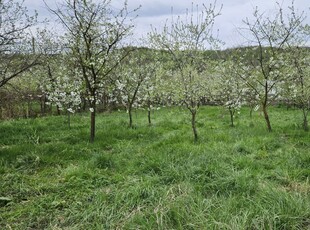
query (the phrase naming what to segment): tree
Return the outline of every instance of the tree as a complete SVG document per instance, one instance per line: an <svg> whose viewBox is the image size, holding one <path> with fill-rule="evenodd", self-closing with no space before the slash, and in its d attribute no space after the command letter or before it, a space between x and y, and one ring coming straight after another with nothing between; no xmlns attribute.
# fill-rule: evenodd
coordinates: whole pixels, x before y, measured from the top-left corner
<svg viewBox="0 0 310 230"><path fill-rule="evenodd" d="M110 5L112 0L105 0L98 2L90 0L65 0L64 4L54 10L50 9L58 18L66 31L66 42L69 49L67 55L75 60L81 72L81 76L85 83L87 91L87 95L90 105L90 113L91 117L90 128L90 142L94 142L95 136L95 129L96 107L100 95L104 90L104 85L107 80L107 78L119 63L127 56L128 52L121 48L121 41L130 34L131 29L133 28L131 20L128 20L128 16L127 3L125 2L123 7L119 12L115 12Z"/></svg>
<svg viewBox="0 0 310 230"><path fill-rule="evenodd" d="M24 72L28 70L38 64L38 56L33 54L31 42L27 33L28 29L36 24L37 20L36 14L32 16L28 16L27 9L23 5L24 0L21 3L10 0L0 0L0 88L2 87L14 78L20 76Z"/></svg>
<svg viewBox="0 0 310 230"><path fill-rule="evenodd" d="M292 78L290 84L288 88L290 97L302 112L303 121L302 126L305 131L309 131L308 118L308 114L310 110L310 75L309 60L310 62L309 48L295 46L291 48L291 54L289 58L292 68L290 68L291 75L292 73Z"/></svg>
<svg viewBox="0 0 310 230"><path fill-rule="evenodd" d="M156 58L155 61L150 62L145 65L145 68L148 73L148 77L145 81L142 88L142 95L144 95L142 99L142 101L143 105L147 107L147 111L148 123L150 125L152 124L151 113L151 112L160 108L158 105L159 100L161 93L160 89L161 85L161 79L158 75L158 70L160 67L160 62L156 61Z"/></svg>
<svg viewBox="0 0 310 230"><path fill-rule="evenodd" d="M53 32L46 29L37 29L35 40L35 46L36 52L41 53L41 62L39 68L36 68L35 75L38 76L37 83L42 92L41 103L41 113L44 114L46 113L46 105L49 104L52 111L52 103L48 102L48 95L55 91L59 83L57 83L57 77L62 74L60 70L62 68L67 70L70 60L64 56L65 45L63 42L64 39L60 36L54 34ZM57 114L60 115L60 108L56 102Z"/></svg>
<svg viewBox="0 0 310 230"><path fill-rule="evenodd" d="M309 46L307 46L309 39L310 33L310 29L309 25L305 24L301 24L298 28L298 34L289 42L288 46L289 50L289 54L286 58L288 68L287 69L287 74L291 76L291 80L289 84L285 84L284 92L288 92L287 97L293 100L296 105L302 112L303 121L302 126L305 131L309 131L308 119L308 115L310 108L310 72L309 63L310 59L309 50Z"/></svg>
<svg viewBox="0 0 310 230"><path fill-rule="evenodd" d="M280 90L278 86L280 83L288 80L288 76L285 76L282 71L286 64L285 59L288 45L297 35L302 22L304 18L302 14L298 15L295 11L294 6L294 2L292 2L292 6L288 8L288 16L285 18L282 7L277 3L277 12L271 17L267 16L256 8L253 14L254 21L252 21L248 18L243 21L245 25L244 31L248 32L244 34L245 38L248 34L248 42L254 47L246 49L244 54L241 58L239 65L243 69L243 73L238 76L251 88L255 91L259 102L262 108L268 131L272 131L272 128L268 112L268 108L271 102L277 97Z"/></svg>
<svg viewBox="0 0 310 230"><path fill-rule="evenodd" d="M132 52L130 56L126 59L124 63L119 69L116 74L116 80L115 82L116 88L119 92L119 96L121 103L125 105L127 112L129 116L129 127L132 128L133 126L132 111L133 107L137 107L140 105L142 105L143 95L141 92L141 88L143 87L143 83L149 79L152 72L146 67L149 61L146 55L142 53L142 51L137 50L134 52Z"/></svg>
<svg viewBox="0 0 310 230"><path fill-rule="evenodd" d="M170 25L166 24L162 32L158 32L155 28L149 35L149 38L152 45L157 49L164 50L169 53L174 65L173 74L171 77L171 89L173 92L174 101L184 105L190 112L192 117L191 122L195 142L198 140L198 135L196 125L196 116L202 99L206 94L205 84L207 80L208 73L207 69L209 67L204 56L204 51L211 46L215 44L218 40L212 36L213 25L216 17L220 14L220 10L216 11L215 3L208 6L203 5L202 10L198 12L199 6L195 10L193 4L191 11L187 13L184 20L179 16L176 21L172 20Z"/></svg>
<svg viewBox="0 0 310 230"><path fill-rule="evenodd" d="M235 113L241 109L242 104L244 104L244 97L246 93L246 88L243 82L238 78L238 74L236 72L235 66L233 61L229 60L218 63L217 67L217 71L218 77L216 78L215 87L216 94L215 97L222 103L224 107L228 109L230 115L230 119L231 127L234 127L234 121Z"/></svg>
<svg viewBox="0 0 310 230"><path fill-rule="evenodd" d="M80 108L81 103L81 99L82 83L81 78L77 77L80 73L74 71L78 70L67 64L67 65L64 64L58 68L54 70L53 75L51 75L42 79L43 81L41 85L43 92L46 94L48 101L47 103L55 103L60 111L65 110L68 115L68 125L70 129L70 114L75 114L76 110ZM63 61L61 62L65 63L65 59L60 57L58 58Z"/></svg>
<svg viewBox="0 0 310 230"><path fill-rule="evenodd" d="M161 91L160 84L160 77L159 79L158 74L160 67L160 60L163 61L161 55L155 50L144 48L138 48L135 52L131 54L131 59L127 68L131 72L136 72L132 74L125 73L122 77L118 79L122 79L125 92L126 98L130 98L130 91L132 92L136 91L125 86L131 85L134 86L134 82L139 84L139 90L136 86L134 89L137 89L137 93L131 95L135 95L136 98L134 103L136 107L141 107L143 110L146 106L147 110L148 124L151 125L151 113L155 108L158 109L158 107L155 107L155 103L158 103ZM136 79L138 75L141 83ZM128 79L124 82L124 76ZM130 112L128 117L131 117Z"/></svg>

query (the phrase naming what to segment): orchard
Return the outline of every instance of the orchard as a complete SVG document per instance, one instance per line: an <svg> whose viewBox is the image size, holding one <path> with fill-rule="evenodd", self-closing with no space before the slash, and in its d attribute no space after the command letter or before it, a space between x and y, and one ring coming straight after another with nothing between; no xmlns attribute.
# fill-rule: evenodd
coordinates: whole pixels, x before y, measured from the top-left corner
<svg viewBox="0 0 310 230"><path fill-rule="evenodd" d="M244 39L244 44L227 48L215 28L224 6L216 2L193 5L182 15L171 15L162 27L152 27L149 33L137 43L133 42L134 31L141 7L134 8L126 1L119 7L114 7L111 0L64 0L53 6L45 3L46 10L52 15L61 32L54 32L48 22L40 20L37 13L28 11L22 0L0 0L0 211L0 229L308 229L310 225L310 170L310 140L308 118L310 107L310 62L309 42L310 28L307 22L307 11L297 9L293 0L288 8L277 2L271 15L255 7L251 16L243 19L237 29Z"/></svg>

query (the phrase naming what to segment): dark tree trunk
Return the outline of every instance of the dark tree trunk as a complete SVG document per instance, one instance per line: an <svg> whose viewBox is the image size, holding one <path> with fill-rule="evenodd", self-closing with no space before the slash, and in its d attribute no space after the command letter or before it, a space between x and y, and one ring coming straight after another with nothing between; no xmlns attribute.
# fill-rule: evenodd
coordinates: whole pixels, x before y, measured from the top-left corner
<svg viewBox="0 0 310 230"><path fill-rule="evenodd" d="M82 98L82 106L81 107L82 111L86 111L87 102L84 96L80 97Z"/></svg>
<svg viewBox="0 0 310 230"><path fill-rule="evenodd" d="M272 129L268 113L267 109L267 105L265 104L264 103L262 107L264 116L266 122L267 128L267 129L270 133L272 130Z"/></svg>
<svg viewBox="0 0 310 230"><path fill-rule="evenodd" d="M132 107L130 104L128 108L129 122L129 127L132 128L133 127L132 112Z"/></svg>
<svg viewBox="0 0 310 230"><path fill-rule="evenodd" d="M306 108L303 108L303 128L305 131L309 131L308 118L307 117L308 113Z"/></svg>
<svg viewBox="0 0 310 230"><path fill-rule="evenodd" d="M254 107L252 105L250 108L250 117L252 120L253 114Z"/></svg>
<svg viewBox="0 0 310 230"><path fill-rule="evenodd" d="M94 101L92 102L91 103L91 109L92 107L91 115L90 136L90 143L93 143L95 139L95 126L96 110L96 102Z"/></svg>
<svg viewBox="0 0 310 230"><path fill-rule="evenodd" d="M291 101L287 100L286 105L286 110L288 111L290 108L291 107L290 102Z"/></svg>
<svg viewBox="0 0 310 230"><path fill-rule="evenodd" d="M58 105L56 105L57 115L61 115L60 109Z"/></svg>
<svg viewBox="0 0 310 230"><path fill-rule="evenodd" d="M233 109L230 108L229 110L230 114L230 117L231 127L234 127L234 113Z"/></svg>
<svg viewBox="0 0 310 230"><path fill-rule="evenodd" d="M143 81L139 81L139 82L136 87L133 95L131 99L128 99L128 102L127 102L129 106L128 106L129 122L129 127L131 128L133 127L132 114L132 107L136 99L137 94L140 86L142 82ZM128 98L130 98L129 96L128 94Z"/></svg>
<svg viewBox="0 0 310 230"><path fill-rule="evenodd" d="M46 97L44 93L41 98L41 116L45 116L46 112Z"/></svg>
<svg viewBox="0 0 310 230"><path fill-rule="evenodd" d="M198 135L196 127L196 111L191 110L192 118L191 125L192 123L192 128L194 136L194 141L197 142L198 140Z"/></svg>
<svg viewBox="0 0 310 230"><path fill-rule="evenodd" d="M152 124L151 121L151 112L149 108L148 113L148 124L151 125Z"/></svg>
<svg viewBox="0 0 310 230"><path fill-rule="evenodd" d="M151 125L151 103L152 102L148 101L148 124Z"/></svg>

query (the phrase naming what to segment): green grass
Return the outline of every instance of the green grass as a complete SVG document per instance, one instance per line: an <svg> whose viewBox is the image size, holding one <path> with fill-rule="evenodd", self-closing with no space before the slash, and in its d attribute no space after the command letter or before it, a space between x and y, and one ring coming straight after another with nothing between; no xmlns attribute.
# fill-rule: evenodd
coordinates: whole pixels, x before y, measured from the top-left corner
<svg viewBox="0 0 310 230"><path fill-rule="evenodd" d="M148 126L146 110L134 113L134 129L128 129L127 114L122 112L99 114L97 118L97 136L94 144L88 143L89 127L89 117L84 115L76 115L72 117L71 129L66 125L66 116L58 116L0 122L0 229L237 229L310 229L310 134L303 131L300 126L301 118L299 111L271 107L270 116L274 131L268 134L262 115L256 112L251 120L248 109L243 109L236 119L236 127L230 128L228 113L219 107L203 107L198 114L197 126L200 138L197 143L193 142L189 111L179 108L166 108L153 112L153 126Z"/></svg>

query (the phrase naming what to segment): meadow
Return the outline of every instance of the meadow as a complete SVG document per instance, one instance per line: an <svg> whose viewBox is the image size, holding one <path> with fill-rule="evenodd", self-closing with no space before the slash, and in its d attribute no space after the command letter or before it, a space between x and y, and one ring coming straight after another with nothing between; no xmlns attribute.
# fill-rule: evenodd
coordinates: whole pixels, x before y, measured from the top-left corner
<svg viewBox="0 0 310 230"><path fill-rule="evenodd" d="M66 116L52 116L33 119L20 119L0 122L0 229L206 229L310 229L310 134L302 130L300 124L302 120L300 110L272 107L270 113L273 132L267 132L263 117L256 111L251 119L248 108L243 108L235 121L236 127L230 127L229 113L224 108L207 106L201 108L197 117L199 140L195 143L192 136L190 113L183 108L163 108L152 113L153 118L151 127L147 123L147 112L139 110L133 113L134 127L129 129L127 114L123 111L97 114L97 134L95 143L89 144L89 114L77 114L71 117L71 128L68 127Z"/></svg>

